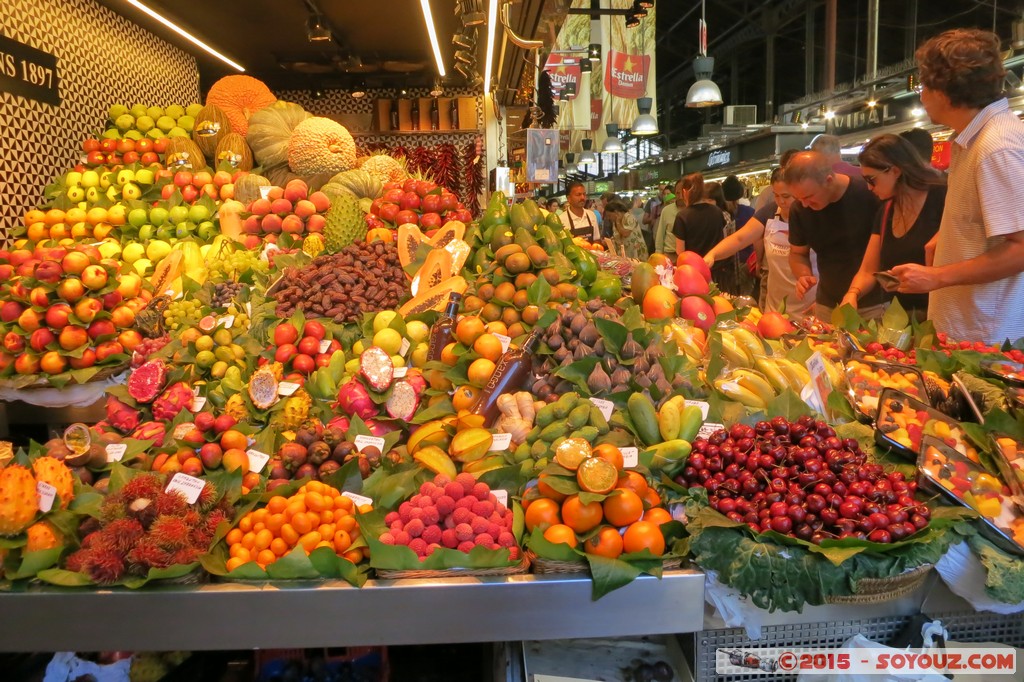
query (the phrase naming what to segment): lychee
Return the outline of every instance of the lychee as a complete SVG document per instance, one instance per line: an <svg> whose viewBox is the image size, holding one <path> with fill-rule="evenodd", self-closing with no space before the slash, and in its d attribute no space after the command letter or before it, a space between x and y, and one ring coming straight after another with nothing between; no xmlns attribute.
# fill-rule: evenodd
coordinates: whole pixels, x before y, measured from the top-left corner
<svg viewBox="0 0 1024 682"><path fill-rule="evenodd" d="M395 545L408 545L412 539L408 532L404 530L393 533L395 540Z"/></svg>
<svg viewBox="0 0 1024 682"><path fill-rule="evenodd" d="M427 525L437 524L440 519L440 515L436 507L431 506L423 509L422 521Z"/></svg>
<svg viewBox="0 0 1024 682"><path fill-rule="evenodd" d="M487 533L496 539L504 531L504 527L498 523L490 522L488 524Z"/></svg>
<svg viewBox="0 0 1024 682"><path fill-rule="evenodd" d="M439 487L435 487L429 494L432 502L436 503L444 494L444 489Z"/></svg>
<svg viewBox="0 0 1024 682"><path fill-rule="evenodd" d="M423 556L426 550L427 544L422 538L414 538L409 544L409 548L414 551L418 555Z"/></svg>
<svg viewBox="0 0 1024 682"><path fill-rule="evenodd" d="M475 535L476 534L484 533L488 530L489 522L485 518L479 517L474 517L470 525Z"/></svg>
<svg viewBox="0 0 1024 682"><path fill-rule="evenodd" d="M432 543L428 544L425 552L425 556L430 556L433 552L442 546L436 543Z"/></svg>
<svg viewBox="0 0 1024 682"><path fill-rule="evenodd" d="M405 524L399 519L394 521L390 526L390 530L394 532L396 531L400 531L404 529Z"/></svg>
<svg viewBox="0 0 1024 682"><path fill-rule="evenodd" d="M402 503L399 508L398 512L401 520L404 523L408 523L411 519L410 512L412 508L408 503Z"/></svg>
<svg viewBox="0 0 1024 682"><path fill-rule="evenodd" d="M452 513L451 517L455 522L456 524L465 523L471 523L473 516L472 512L466 508L458 508Z"/></svg>
<svg viewBox="0 0 1024 682"><path fill-rule="evenodd" d="M490 534L486 533L482 533L477 535L474 541L476 545L490 548L494 544L494 538Z"/></svg>
<svg viewBox="0 0 1024 682"><path fill-rule="evenodd" d="M430 495L437 487L434 482L427 481L422 484L419 489L419 493L422 495Z"/></svg>
<svg viewBox="0 0 1024 682"><path fill-rule="evenodd" d="M423 509L419 507L412 507L408 513L410 520L419 520L423 518Z"/></svg>
<svg viewBox="0 0 1024 682"><path fill-rule="evenodd" d="M462 485L455 482L451 482L444 486L444 491L446 495L457 501L465 496L465 491Z"/></svg>
<svg viewBox="0 0 1024 682"><path fill-rule="evenodd" d="M476 546L474 542L470 540L461 542L456 549L461 552L468 553Z"/></svg>
<svg viewBox="0 0 1024 682"><path fill-rule="evenodd" d="M490 494L490 490L486 483L478 482L480 483L475 483L471 490L474 497L475 497L479 500L483 501L487 500ZM468 489L467 494L470 492Z"/></svg>
<svg viewBox="0 0 1024 682"><path fill-rule="evenodd" d="M390 545L396 545L395 538L390 532L385 532L380 536L379 541L381 544Z"/></svg>
<svg viewBox="0 0 1024 682"><path fill-rule="evenodd" d="M392 511L387 514L384 519L385 524L390 527L394 522L400 519L398 512Z"/></svg>
<svg viewBox="0 0 1024 682"><path fill-rule="evenodd" d="M502 547L512 547L516 545L516 541L514 535L509 532L503 532L496 536L498 544Z"/></svg>
<svg viewBox="0 0 1024 682"><path fill-rule="evenodd" d="M429 544L440 544L442 536L442 531L440 527L436 525L428 525L419 536Z"/></svg>
<svg viewBox="0 0 1024 682"><path fill-rule="evenodd" d="M450 478L443 474L438 474L434 479L434 484L439 487L443 488L452 481Z"/></svg>
<svg viewBox="0 0 1024 682"><path fill-rule="evenodd" d="M473 489L476 484L476 478L468 473L459 473L456 477L454 482L462 486L465 493L469 494Z"/></svg>
<svg viewBox="0 0 1024 682"><path fill-rule="evenodd" d="M452 549L456 548L459 542L454 528L451 528L441 531L441 542L444 547Z"/></svg>
<svg viewBox="0 0 1024 682"><path fill-rule="evenodd" d="M473 505L477 500L471 496L466 496L456 501L455 505L456 509L461 508L470 509L471 511Z"/></svg>
<svg viewBox="0 0 1024 682"><path fill-rule="evenodd" d="M413 519L406 525L404 530L413 538L418 538L423 532L425 525L421 519Z"/></svg>
<svg viewBox="0 0 1024 682"><path fill-rule="evenodd" d="M456 526L455 531L457 539L461 542L470 541L475 535L475 534L470 524L465 523L461 523Z"/></svg>
<svg viewBox="0 0 1024 682"><path fill-rule="evenodd" d="M489 518L494 512L494 504L488 501L477 501L472 506L473 513L484 518Z"/></svg>
<svg viewBox="0 0 1024 682"><path fill-rule="evenodd" d="M447 517L454 511L456 502L453 498L446 494L442 494L436 501L436 507L441 517Z"/></svg>

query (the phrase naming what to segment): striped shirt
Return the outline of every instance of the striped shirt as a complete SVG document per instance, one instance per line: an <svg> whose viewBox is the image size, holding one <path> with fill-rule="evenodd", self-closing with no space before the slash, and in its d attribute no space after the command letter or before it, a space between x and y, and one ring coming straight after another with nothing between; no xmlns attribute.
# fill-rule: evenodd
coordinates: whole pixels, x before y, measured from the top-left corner
<svg viewBox="0 0 1024 682"><path fill-rule="evenodd" d="M952 148L947 194L936 246L934 265L941 266L973 259L1003 242L1008 234L1024 231L1024 124L1009 110L1007 100L1000 99L981 110L966 128L956 136ZM945 332L953 339L997 343L1024 337L1024 273L1019 273L991 283L954 286L938 289L930 293L928 315L938 331Z"/></svg>

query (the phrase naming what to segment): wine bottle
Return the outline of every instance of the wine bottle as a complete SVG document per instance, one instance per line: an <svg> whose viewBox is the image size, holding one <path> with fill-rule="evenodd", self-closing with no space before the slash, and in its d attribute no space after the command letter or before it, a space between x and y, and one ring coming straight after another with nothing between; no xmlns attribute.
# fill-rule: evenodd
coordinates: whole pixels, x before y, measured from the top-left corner
<svg viewBox="0 0 1024 682"><path fill-rule="evenodd" d="M419 102L418 98L414 98L412 101L410 116L411 116L411 128L414 132L420 129L419 112Z"/></svg>
<svg viewBox="0 0 1024 682"><path fill-rule="evenodd" d="M389 115L390 123L390 129L397 132L400 128L399 109L399 99L391 100Z"/></svg>
<svg viewBox="0 0 1024 682"><path fill-rule="evenodd" d="M443 349L450 343L456 322L456 318L461 300L461 294L452 291L449 296L449 300L443 315L434 324L431 328L428 339L427 361L433 361L441 359Z"/></svg>
<svg viewBox="0 0 1024 682"><path fill-rule="evenodd" d="M431 130L439 130L439 104L437 98L432 99L430 114L430 122Z"/></svg>
<svg viewBox="0 0 1024 682"><path fill-rule="evenodd" d="M470 412L484 417L484 425L489 426L497 416L498 410L497 405L498 399L502 394L521 390L531 370L532 356L540 342L539 329L535 329L519 348L508 350L500 357L494 370Z"/></svg>
<svg viewBox="0 0 1024 682"><path fill-rule="evenodd" d="M450 124L452 130L459 130L459 111L458 98L454 97L450 101Z"/></svg>

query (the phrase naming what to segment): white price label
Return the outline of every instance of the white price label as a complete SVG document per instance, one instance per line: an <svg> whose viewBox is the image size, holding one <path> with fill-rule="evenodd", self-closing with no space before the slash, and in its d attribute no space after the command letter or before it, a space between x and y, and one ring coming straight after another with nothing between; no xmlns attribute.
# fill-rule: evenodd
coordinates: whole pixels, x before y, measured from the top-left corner
<svg viewBox="0 0 1024 682"><path fill-rule="evenodd" d="M198 397L201 391L202 387L202 385L198 385L194 387L193 392L194 397Z"/></svg>
<svg viewBox="0 0 1024 682"><path fill-rule="evenodd" d="M698 406L701 410L702 415L702 419L707 419L709 412L710 405L707 402L698 400L686 400L685 403L688 406Z"/></svg>
<svg viewBox="0 0 1024 682"><path fill-rule="evenodd" d="M706 439L719 430L724 429L724 424L708 422L700 426L697 436L702 437Z"/></svg>
<svg viewBox="0 0 1024 682"><path fill-rule="evenodd" d="M825 360L820 352L816 352L807 360L807 366L811 378L810 385L817 399L818 405L810 405L814 409L825 415L824 407L827 406L828 398L832 391L833 387L825 365ZM801 398L804 392L802 390Z"/></svg>
<svg viewBox="0 0 1024 682"><path fill-rule="evenodd" d="M807 384L800 392L800 397L811 409L824 415L824 406L821 402L820 398L812 382Z"/></svg>
<svg viewBox="0 0 1024 682"><path fill-rule="evenodd" d="M198 499L205 486L205 482L200 479L179 472L174 475L165 490L167 492L178 492L183 495L189 504L194 504Z"/></svg>
<svg viewBox="0 0 1024 682"><path fill-rule="evenodd" d="M246 453L248 457L250 470L257 473L261 472L269 460L270 456L260 451L253 449L249 449Z"/></svg>
<svg viewBox="0 0 1024 682"><path fill-rule="evenodd" d="M56 497L57 489L52 485L42 481L38 481L36 486L38 498L38 507L40 512L45 513L49 512L52 508Z"/></svg>
<svg viewBox="0 0 1024 682"><path fill-rule="evenodd" d="M235 315L226 315L218 319L218 324L225 326L223 327L229 329L232 327L235 320Z"/></svg>
<svg viewBox="0 0 1024 682"><path fill-rule="evenodd" d="M636 467L639 463L639 452L637 447L627 447L619 449L623 457L623 468L629 468Z"/></svg>
<svg viewBox="0 0 1024 682"><path fill-rule="evenodd" d="M407 338L403 338L399 349L399 353L403 358L407 353L411 346L411 341Z"/></svg>
<svg viewBox="0 0 1024 682"><path fill-rule="evenodd" d="M321 339L319 346L319 353L321 354L325 353L329 350L331 343L331 339Z"/></svg>
<svg viewBox="0 0 1024 682"><path fill-rule="evenodd" d="M356 506L371 505L372 507L373 501L371 498L355 493L344 491L340 494L350 499L351 499Z"/></svg>
<svg viewBox="0 0 1024 682"><path fill-rule="evenodd" d="M262 199L266 199L271 191L272 187L268 186L261 186L259 189L260 194Z"/></svg>
<svg viewBox="0 0 1024 682"><path fill-rule="evenodd" d="M493 335L500 341L502 348L502 353L507 351L511 341L511 337L501 334L494 333Z"/></svg>
<svg viewBox="0 0 1024 682"><path fill-rule="evenodd" d="M199 412L205 405L208 399L204 396L197 396L193 398L191 409L193 413Z"/></svg>
<svg viewBox="0 0 1024 682"><path fill-rule="evenodd" d="M494 495L498 503L508 508L508 491L500 489L496 489L491 491Z"/></svg>
<svg viewBox="0 0 1024 682"><path fill-rule="evenodd" d="M252 314L252 303L247 301L245 305L246 305L247 316L251 318Z"/></svg>
<svg viewBox="0 0 1024 682"><path fill-rule="evenodd" d="M614 404L612 401L591 397L590 402L597 407L606 420L610 419L614 409Z"/></svg>
<svg viewBox="0 0 1024 682"><path fill-rule="evenodd" d="M408 367L402 366L404 367L396 367L393 372L393 378L404 378L408 373Z"/></svg>
<svg viewBox="0 0 1024 682"><path fill-rule="evenodd" d="M511 443L512 435L511 433L498 433L493 435L492 439L492 443L488 451L502 451L508 449Z"/></svg>
<svg viewBox="0 0 1024 682"><path fill-rule="evenodd" d="M385 442L384 438L364 435L359 435L355 437L354 441L357 451L361 452L366 447L374 447L383 454L385 446Z"/></svg>
<svg viewBox="0 0 1024 682"><path fill-rule="evenodd" d="M127 449L127 445L123 443L111 443L106 446L107 462L116 462L121 461Z"/></svg>
<svg viewBox="0 0 1024 682"><path fill-rule="evenodd" d="M278 394L281 396L290 396L294 394L299 388L299 384L291 382L280 382L279 387Z"/></svg>

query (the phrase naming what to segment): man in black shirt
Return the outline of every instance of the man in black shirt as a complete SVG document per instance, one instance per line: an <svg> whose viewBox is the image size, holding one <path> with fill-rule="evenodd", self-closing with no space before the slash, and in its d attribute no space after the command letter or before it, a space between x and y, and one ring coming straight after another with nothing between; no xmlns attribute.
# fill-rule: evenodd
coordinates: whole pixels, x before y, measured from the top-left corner
<svg viewBox="0 0 1024 682"><path fill-rule="evenodd" d="M853 177L835 172L825 156L813 151L796 154L785 168L785 180L796 202L790 212L790 265L797 280L796 289L800 296L817 282L815 314L819 319L830 322L832 311L842 299L858 269L870 237L874 218L880 204L861 177ZM877 290L860 302L859 312L866 317L874 316L882 302L881 291ZM809 252L815 251L820 280L812 274Z"/></svg>

